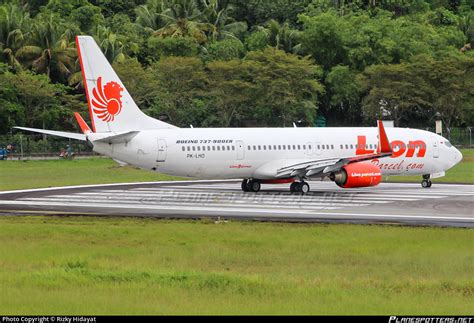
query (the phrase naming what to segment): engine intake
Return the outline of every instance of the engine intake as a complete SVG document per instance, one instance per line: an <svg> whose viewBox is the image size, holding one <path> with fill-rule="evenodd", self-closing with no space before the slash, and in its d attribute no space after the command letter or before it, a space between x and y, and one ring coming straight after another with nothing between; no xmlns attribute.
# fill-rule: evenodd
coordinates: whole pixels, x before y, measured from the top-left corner
<svg viewBox="0 0 474 323"><path fill-rule="evenodd" d="M334 172L329 175L330 179L336 183L339 187L346 188L366 187L378 185L381 181L382 175L380 169L376 166L372 164L364 162L360 162L343 166L340 171Z"/></svg>

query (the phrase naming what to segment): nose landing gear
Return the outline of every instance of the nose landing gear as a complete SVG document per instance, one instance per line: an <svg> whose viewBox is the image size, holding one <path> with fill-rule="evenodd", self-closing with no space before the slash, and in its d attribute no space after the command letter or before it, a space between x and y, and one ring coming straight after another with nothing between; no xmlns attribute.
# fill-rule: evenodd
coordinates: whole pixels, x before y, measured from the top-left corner
<svg viewBox="0 0 474 323"><path fill-rule="evenodd" d="M424 175L423 174L423 179L421 183L422 187L425 188L430 188L432 185L432 181L430 179L430 175L428 174Z"/></svg>

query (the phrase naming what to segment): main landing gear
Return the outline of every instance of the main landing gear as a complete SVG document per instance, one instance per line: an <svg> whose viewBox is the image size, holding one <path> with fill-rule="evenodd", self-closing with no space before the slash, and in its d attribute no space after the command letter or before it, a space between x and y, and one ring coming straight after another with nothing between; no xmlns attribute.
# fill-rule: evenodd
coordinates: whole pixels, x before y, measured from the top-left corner
<svg viewBox="0 0 474 323"><path fill-rule="evenodd" d="M242 191L247 192L256 192L260 191L261 187L261 185L260 181L252 179L244 179L241 185Z"/></svg>
<svg viewBox="0 0 474 323"><path fill-rule="evenodd" d="M422 187L425 188L430 188L432 185L432 181L430 179L430 175L428 174L424 175L423 174L423 179L421 183Z"/></svg>
<svg viewBox="0 0 474 323"><path fill-rule="evenodd" d="M253 179L243 179L241 186L243 192L256 192L260 191L262 182L261 180ZM299 182L292 182L290 186L290 192L293 193L301 193L305 194L309 192L310 190L309 184L303 181ZM281 184L281 182L277 181L265 181L264 179L263 183L272 184ZM287 180L290 181L292 180Z"/></svg>
<svg viewBox="0 0 474 323"><path fill-rule="evenodd" d="M303 181L299 182L293 182L290 186L290 192L293 193L301 193L305 194L309 192L310 190L309 184Z"/></svg>

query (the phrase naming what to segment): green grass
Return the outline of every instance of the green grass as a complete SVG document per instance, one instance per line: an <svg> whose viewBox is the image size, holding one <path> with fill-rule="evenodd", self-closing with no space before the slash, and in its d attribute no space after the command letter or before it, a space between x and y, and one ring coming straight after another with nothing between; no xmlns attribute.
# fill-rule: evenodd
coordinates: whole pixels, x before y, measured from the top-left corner
<svg viewBox="0 0 474 323"><path fill-rule="evenodd" d="M178 178L128 166L120 166L112 160L107 158L89 158L91 159L63 160L7 161L0 162L0 190L10 190L74 185L99 184L129 182L160 181L161 180L176 180Z"/></svg>
<svg viewBox="0 0 474 323"><path fill-rule="evenodd" d="M350 314L394 314L473 315L474 275L473 230L461 229L384 226L316 225L234 222L226 223L179 221L162 221L150 219L71 217L0 217L0 314L77 314Z"/></svg>
<svg viewBox="0 0 474 323"><path fill-rule="evenodd" d="M435 183L465 183L474 184L474 149L461 149L463 156L463 160L457 165L451 169L446 172L446 176L439 178L431 180ZM421 182L421 176L392 176L387 178L389 182Z"/></svg>

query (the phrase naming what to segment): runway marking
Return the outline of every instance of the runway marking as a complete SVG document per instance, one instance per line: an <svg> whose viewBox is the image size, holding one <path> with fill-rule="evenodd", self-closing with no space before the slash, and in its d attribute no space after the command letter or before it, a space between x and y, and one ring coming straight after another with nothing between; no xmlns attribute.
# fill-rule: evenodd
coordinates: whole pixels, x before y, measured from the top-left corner
<svg viewBox="0 0 474 323"><path fill-rule="evenodd" d="M213 198L217 197L229 199L231 197L239 198L245 202L253 200L265 201L266 200L273 202L280 200L287 202L295 201L299 202L302 200L310 201L323 199L342 201L363 201L370 200L374 203L385 203L391 201L415 201L419 199L415 198L408 198L386 197L378 196L372 197L360 196L353 194L345 196L341 195L332 195L332 194L317 196L319 195L304 195L300 197L296 195L257 194L250 194L238 193L238 195L233 195L224 193L216 194L205 192L185 192L165 191L160 193L160 195L147 193L141 193L139 197L172 198L176 199L177 197L186 198L197 198L204 197ZM51 195L52 198L61 198L75 196L87 196L108 198L109 197L118 196L126 198L133 198L134 194L124 191L120 192L114 191L113 196L106 191L99 191L95 192L90 192L76 193L72 195Z"/></svg>
<svg viewBox="0 0 474 323"><path fill-rule="evenodd" d="M184 217L199 218L209 216L217 216L238 218L279 219L284 221L299 220L330 221L397 222L421 224L439 224L474 227L474 216L470 210L473 206L474 186L462 185L442 185L425 190L414 184L382 184L376 188L350 189L342 189L329 182L311 182L312 191L308 195L291 194L288 189L288 185L265 185L259 193L241 192L239 181L213 182L179 182L157 183L152 186L144 186L117 184L102 186L93 185L79 190L75 186L73 191L60 188L52 188L45 190L35 190L22 194L16 193L13 201L7 200L8 196L0 196L0 206L9 207L14 211L2 211L8 214L65 214L76 215L80 214L173 217ZM33 208L30 212L24 208Z"/></svg>
<svg viewBox="0 0 474 323"><path fill-rule="evenodd" d="M474 224L474 219L467 217L449 217L443 216L421 215L388 214L378 215L380 214L340 212L328 213L318 212L314 212L307 210L289 210L281 209L275 213L275 210L269 210L264 209L260 210L254 210L252 214L270 214L271 217L279 217L291 215L296 213L298 217L307 218L305 217L311 218L315 215L319 215L336 219L341 216L376 218L411 219L424 219L439 220L462 221L472 223ZM197 207L165 206L161 209L152 208L145 205L134 205L135 208L146 210L150 210L161 213L170 212L174 212L178 214L183 211L199 211L203 217L202 212L206 212L210 215L219 215L220 211L215 208ZM32 200L31 205L42 206L73 206L86 207L91 205L85 203L78 203L72 204L68 203L48 202L33 202ZM240 208L234 208L227 210L235 213L248 213L248 210L243 210ZM17 204L22 205L22 201L0 201L0 204ZM98 205L94 208L109 208L109 206ZM120 206L115 206L114 208L120 209ZM247 215L251 217L256 215Z"/></svg>

